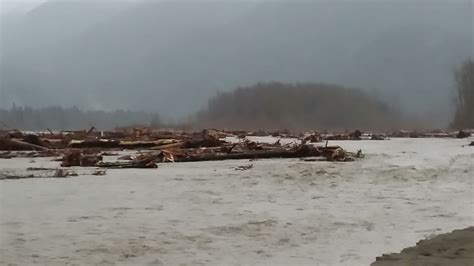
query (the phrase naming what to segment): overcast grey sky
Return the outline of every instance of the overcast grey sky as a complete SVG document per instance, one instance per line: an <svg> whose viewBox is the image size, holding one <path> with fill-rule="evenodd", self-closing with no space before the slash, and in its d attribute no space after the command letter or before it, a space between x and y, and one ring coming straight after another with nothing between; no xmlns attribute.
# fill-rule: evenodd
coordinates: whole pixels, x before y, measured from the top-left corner
<svg viewBox="0 0 474 266"><path fill-rule="evenodd" d="M0 0L0 13L4 13L14 11L25 11L30 10L36 6L40 4L51 0ZM54 1L100 1L98 0L52 0ZM126 2L133 1L145 1L143 0L101 0L104 1L128 1ZM242 1L257 1L255 0L239 0ZM160 1L158 0L144 0L147 1ZM235 0L227 0L230 1L237 1ZM189 0L192 1L194 0ZM225 0L220 0L223 1Z"/></svg>
<svg viewBox="0 0 474 266"><path fill-rule="evenodd" d="M43 2L47 1L45 0L0 0L0 8L2 12L3 13L18 10L28 10Z"/></svg>
<svg viewBox="0 0 474 266"><path fill-rule="evenodd" d="M140 109L177 117L187 115L197 110L219 91L229 91L234 88L267 81L296 82L320 82L374 90L404 111L448 121L451 111L452 69L472 53L472 0L51 0L53 3L34 9L47 0L0 0L1 8L19 15L6 16L2 22L0 108L13 104L37 107L60 103L65 106L76 106L87 109L112 110L117 108ZM165 4L150 4L163 1L170 2ZM146 2L135 5L129 2Z"/></svg>
<svg viewBox="0 0 474 266"><path fill-rule="evenodd" d="M30 10L36 6L40 4L51 0L0 0L0 7L1 13L9 12L14 11L25 11ZM52 0L54 1L62 1L60 2L67 1L100 1L98 0ZM139 0L102 0L105 1L141 1Z"/></svg>

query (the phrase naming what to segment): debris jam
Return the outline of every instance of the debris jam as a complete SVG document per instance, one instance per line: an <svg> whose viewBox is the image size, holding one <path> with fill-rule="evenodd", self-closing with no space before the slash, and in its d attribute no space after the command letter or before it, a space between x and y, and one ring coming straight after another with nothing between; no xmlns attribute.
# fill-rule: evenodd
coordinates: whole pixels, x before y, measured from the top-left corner
<svg viewBox="0 0 474 266"><path fill-rule="evenodd" d="M78 167L123 168L157 168L159 163L191 162L248 159L246 160L278 158L304 158L313 157L315 161L319 160L334 161L352 161L356 158L361 157L361 153L350 153L338 146L329 146L326 140L343 139L360 139L362 134L359 130L347 135L323 135L313 132L308 135L300 135L293 143L282 145L279 140L274 143L261 143L249 140L246 136L255 136L261 134L276 136L281 138L292 137L282 133L260 133L207 130L195 132L182 132L155 130L148 128L134 128L108 132L98 131L93 127L88 130L78 131L68 131L41 133L25 133L18 131L1 132L0 139L0 158L7 159L17 157L33 158L38 157L60 157L60 167ZM115 155L124 150L136 150L137 154L118 157L118 161L110 162L105 162L103 157ZM228 141L231 137L236 141Z"/></svg>
<svg viewBox="0 0 474 266"><path fill-rule="evenodd" d="M472 134L468 131L462 131L449 133L443 132L412 132L402 131L380 134L369 134L356 130L351 133L320 133L315 131L297 135L293 135L286 131L278 132L262 132L229 131L209 129L193 132L171 131L158 130L149 128L127 128L115 131L98 131L93 127L87 130L54 132L50 130L46 133L25 133L17 130L0 132L0 158L7 159L17 157L33 158L38 157L60 157L60 167L92 167L122 169L129 168L157 168L159 163L197 162L204 161L269 159L274 158L300 158L305 161L332 161L347 162L363 157L361 149L355 153L349 152L338 146L327 145L329 141L338 140L386 140L390 138L401 137L419 138L423 137L464 138ZM252 141L247 137L270 136L279 138L275 143L263 143ZM135 154L121 156L115 161L104 161L104 157L117 155L124 150L137 150ZM293 138L293 142L285 144L280 143L282 138Z"/></svg>

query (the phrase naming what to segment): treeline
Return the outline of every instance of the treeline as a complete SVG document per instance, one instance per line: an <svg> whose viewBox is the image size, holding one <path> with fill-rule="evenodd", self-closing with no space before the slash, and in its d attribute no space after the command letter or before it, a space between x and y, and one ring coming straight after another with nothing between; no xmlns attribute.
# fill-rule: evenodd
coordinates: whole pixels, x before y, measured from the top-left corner
<svg viewBox="0 0 474 266"><path fill-rule="evenodd" d="M0 109L0 129L38 130L42 131L47 129L56 130L74 130L90 128L92 126L100 130L110 130L118 127L138 125L155 126L159 126L161 122L159 115L151 113L143 112L118 110L109 112L105 111L85 111L75 107L66 108L60 107L48 107L35 109L27 107L14 106L8 110Z"/></svg>
<svg viewBox="0 0 474 266"><path fill-rule="evenodd" d="M323 130L368 129L392 129L410 126L407 121L397 110L366 91L327 84L289 84L274 82L270 83L262 83L249 87L242 87L230 92L220 93L209 101L207 108L199 113L197 119L199 125L206 127L255 130L260 129L279 129L302 130L314 129Z"/></svg>

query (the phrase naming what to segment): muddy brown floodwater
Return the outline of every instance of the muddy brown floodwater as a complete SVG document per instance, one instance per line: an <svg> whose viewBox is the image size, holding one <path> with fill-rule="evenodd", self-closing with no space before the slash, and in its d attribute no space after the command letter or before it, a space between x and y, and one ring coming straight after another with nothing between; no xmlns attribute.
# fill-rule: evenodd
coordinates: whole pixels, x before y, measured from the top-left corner
<svg viewBox="0 0 474 266"><path fill-rule="evenodd" d="M463 147L467 140L447 139L394 139L385 141L334 141L330 143L351 151L362 149L366 158L353 162L305 162L295 159L257 160L249 170L236 171L237 166L248 165L249 161L236 161L160 164L158 169L138 169L108 170L105 176L88 175L59 179L0 180L0 265L63 265L67 263L75 265L334 265L370 265L376 257L386 253L399 252L404 248L414 245L421 239L474 225L473 198L473 147ZM24 172L27 167L57 167L58 163L47 158L37 159L0 159L0 171L9 173Z"/></svg>

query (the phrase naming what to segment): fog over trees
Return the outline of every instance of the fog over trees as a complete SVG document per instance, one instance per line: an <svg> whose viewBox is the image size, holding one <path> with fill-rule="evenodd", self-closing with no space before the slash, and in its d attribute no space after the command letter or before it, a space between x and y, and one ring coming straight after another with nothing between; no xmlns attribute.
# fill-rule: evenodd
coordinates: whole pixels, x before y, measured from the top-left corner
<svg viewBox="0 0 474 266"><path fill-rule="evenodd" d="M67 108L57 107L34 108L14 106L8 110L0 109L0 129L15 130L32 130L36 131L57 130L79 130L92 128L92 126L99 130L112 130L118 127L139 126L149 126L156 127L160 126L162 122L160 116L156 114L139 111L128 111L120 110L111 112L99 111L83 111L76 107Z"/></svg>
<svg viewBox="0 0 474 266"><path fill-rule="evenodd" d="M251 87L239 88L231 92L221 93L209 101L208 107L199 114L196 120L197 125L212 127L232 129L265 130L281 129L298 130L351 130L355 128L377 130L388 130L403 127L413 127L407 119L404 119L398 110L365 92L361 90L325 84L286 84L274 82L272 83L261 83Z"/></svg>
<svg viewBox="0 0 474 266"><path fill-rule="evenodd" d="M205 107L208 100L219 92L228 92L239 86L246 86L275 80L284 83L325 83L348 87L358 87L365 91L374 92L404 113L415 116L432 117L432 126L447 126L456 112L452 99L453 95L452 69L473 54L473 10L471 0L353 1L184 1L66 1L56 0L43 3L23 14L1 14L0 108L9 109L13 104L32 107L59 106L98 110L130 109L157 112L166 117L180 118L188 116ZM261 97L272 97L270 93Z"/></svg>

